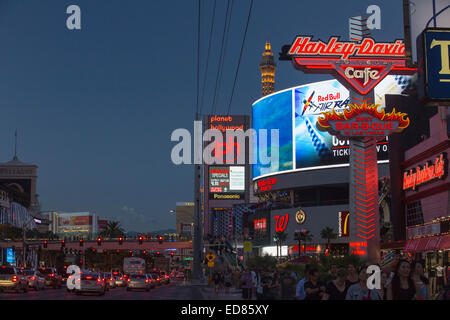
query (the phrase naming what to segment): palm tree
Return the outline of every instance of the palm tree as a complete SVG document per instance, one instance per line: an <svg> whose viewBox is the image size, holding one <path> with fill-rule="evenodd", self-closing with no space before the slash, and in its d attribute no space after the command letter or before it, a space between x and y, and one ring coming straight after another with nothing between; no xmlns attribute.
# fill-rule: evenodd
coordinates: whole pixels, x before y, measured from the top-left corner
<svg viewBox="0 0 450 320"><path fill-rule="evenodd" d="M281 256L282 252L281 251L282 244L285 240L286 242L287 234L283 231L281 232L276 232L275 237L275 238L277 245L277 257L278 255L278 248L280 248L279 251L280 252L279 256Z"/></svg>
<svg viewBox="0 0 450 320"><path fill-rule="evenodd" d="M330 249L330 241L331 239L335 239L337 236L337 234L335 234L333 228L327 227L325 227L325 228L321 230L321 235L322 239L326 239L327 241L327 247L329 251Z"/></svg>
<svg viewBox="0 0 450 320"><path fill-rule="evenodd" d="M308 242L312 241L313 236L311 235L309 230L304 230L302 231L297 231L294 236L294 239L298 241L298 245L299 257L301 256L301 242L305 243Z"/></svg>
<svg viewBox="0 0 450 320"><path fill-rule="evenodd" d="M107 227L106 228L101 234L103 237L108 238L114 238L125 235L124 234L124 229L120 226L120 222L116 221L111 221L107 223Z"/></svg>

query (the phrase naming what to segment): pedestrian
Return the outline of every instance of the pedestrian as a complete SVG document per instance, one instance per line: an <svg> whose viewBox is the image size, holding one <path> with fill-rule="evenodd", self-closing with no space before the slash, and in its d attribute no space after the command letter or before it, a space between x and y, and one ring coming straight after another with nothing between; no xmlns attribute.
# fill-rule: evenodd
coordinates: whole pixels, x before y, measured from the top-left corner
<svg viewBox="0 0 450 320"><path fill-rule="evenodd" d="M228 294L230 291L231 284L232 280L232 275L230 270L229 270L225 273L224 277L225 289L226 294Z"/></svg>
<svg viewBox="0 0 450 320"><path fill-rule="evenodd" d="M268 272L266 271L264 271L261 276L262 297L262 300L272 300L273 298L271 294L271 290L272 278Z"/></svg>
<svg viewBox="0 0 450 320"><path fill-rule="evenodd" d="M336 270L336 279L330 280L326 286L325 293L322 298L322 300L345 300L346 298L348 288L347 283L347 270L343 268Z"/></svg>
<svg viewBox="0 0 450 320"><path fill-rule="evenodd" d="M394 276L392 280L387 289L387 300L412 300L416 297L417 291L416 285L410 276L411 274L411 267L410 263L406 260L400 259L398 263L394 272Z"/></svg>
<svg viewBox="0 0 450 320"><path fill-rule="evenodd" d="M218 294L219 292L221 278L219 273L218 272L214 272L213 279L214 287L215 289L215 293Z"/></svg>
<svg viewBox="0 0 450 320"><path fill-rule="evenodd" d="M278 300L280 297L280 273L275 270L273 273L272 277L272 281L270 286L270 290L272 298L272 300Z"/></svg>
<svg viewBox="0 0 450 320"><path fill-rule="evenodd" d="M349 287L347 291L346 300L380 300L380 297L376 289L368 289L367 284L368 275L366 266L361 266L358 271L359 278L359 282L354 284Z"/></svg>
<svg viewBox="0 0 450 320"><path fill-rule="evenodd" d="M347 280L347 286L349 287L354 284L359 283L359 276L356 268L354 264L350 263L347 268L348 273Z"/></svg>
<svg viewBox="0 0 450 320"><path fill-rule="evenodd" d="M281 292L281 299L284 300L293 300L295 295L296 287L296 280L297 279L292 276L292 271L290 266L287 266L280 278Z"/></svg>
<svg viewBox="0 0 450 320"><path fill-rule="evenodd" d="M417 288L417 299L420 300L428 300L429 298L428 291L429 293L429 282L428 278L425 277L423 263L420 261L415 261L412 263L411 270L411 277L415 284Z"/></svg>
<svg viewBox="0 0 450 320"><path fill-rule="evenodd" d="M241 283L242 291L242 295L244 300L249 300L252 298L252 294L253 286L252 277L249 269L247 267L245 271L243 274L240 279Z"/></svg>
<svg viewBox="0 0 450 320"><path fill-rule="evenodd" d="M387 300L387 290L389 274L388 271L384 270L382 270L381 273L381 288L377 290L381 300Z"/></svg>
<svg viewBox="0 0 450 320"><path fill-rule="evenodd" d="M305 288L304 287L305 283L309 280L309 274L310 266L308 265L305 266L305 271L304 276L298 283L296 287L296 294L295 299L298 300L304 300L306 296Z"/></svg>
<svg viewBox="0 0 450 320"><path fill-rule="evenodd" d="M330 281L337 279L337 274L338 268L337 264L333 263L331 263L329 272L328 273L324 280L326 286Z"/></svg>
<svg viewBox="0 0 450 320"><path fill-rule="evenodd" d="M314 267L309 270L309 281L305 283L304 287L306 295L305 300L321 300L325 291L325 288L322 283L319 279L319 272L317 268Z"/></svg>

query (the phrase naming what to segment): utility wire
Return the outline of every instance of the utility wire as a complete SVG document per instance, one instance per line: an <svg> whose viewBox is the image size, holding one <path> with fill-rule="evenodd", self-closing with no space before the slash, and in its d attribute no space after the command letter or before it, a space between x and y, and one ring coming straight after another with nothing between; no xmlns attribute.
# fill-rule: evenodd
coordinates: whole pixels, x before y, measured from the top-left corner
<svg viewBox="0 0 450 320"><path fill-rule="evenodd" d="M199 85L200 71L199 72L200 66L200 26L201 6L201 0L198 0L198 19L197 24L198 22L197 29L197 78L197 94L196 113L196 120L198 120L199 102L199 93L200 89Z"/></svg>
<svg viewBox="0 0 450 320"><path fill-rule="evenodd" d="M201 101L200 105L200 109L199 113L201 114L203 106L205 92L206 90L206 83L209 66L210 51L211 47L213 31L214 29L214 25L216 9L216 1L218 0L214 0L213 10L213 14L211 19L211 23L209 39L209 40L206 63L206 68L203 81Z"/></svg>
<svg viewBox="0 0 450 320"><path fill-rule="evenodd" d="M228 116L230 114L232 102L233 98L238 75L241 61L244 47L246 39L246 36L251 16L253 4L253 0L251 0L246 26L240 52L240 54L236 71L231 95L227 113Z"/></svg>
<svg viewBox="0 0 450 320"><path fill-rule="evenodd" d="M215 85L213 100L211 107L211 114L214 114L214 109L216 99L218 84L221 66L222 61L224 44L225 40L226 29L227 25L229 8L230 4L230 0L227 1L227 6L223 31L222 36L221 47L217 74L216 78Z"/></svg>
<svg viewBox="0 0 450 320"><path fill-rule="evenodd" d="M222 79L223 69L225 62L226 58L227 48L230 30L232 16L234 1L235 0L231 0L231 6L230 17L229 19L226 33L225 38L224 48L222 62L220 69L219 80L217 95L216 103L214 106L214 113L216 113L216 106L219 101L220 95L220 90Z"/></svg>

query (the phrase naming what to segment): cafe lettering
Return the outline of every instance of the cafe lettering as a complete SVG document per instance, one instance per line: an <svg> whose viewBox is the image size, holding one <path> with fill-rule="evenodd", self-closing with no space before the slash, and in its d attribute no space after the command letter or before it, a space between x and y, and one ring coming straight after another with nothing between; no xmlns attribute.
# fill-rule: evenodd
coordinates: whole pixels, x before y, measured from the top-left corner
<svg viewBox="0 0 450 320"><path fill-rule="evenodd" d="M420 185L437 179L441 179L445 176L446 172L447 162L447 156L445 152L435 158L433 162L428 162L422 167L418 166L414 169L409 170L404 172L403 179L403 190L406 190L412 188L412 190L416 190L416 187Z"/></svg>

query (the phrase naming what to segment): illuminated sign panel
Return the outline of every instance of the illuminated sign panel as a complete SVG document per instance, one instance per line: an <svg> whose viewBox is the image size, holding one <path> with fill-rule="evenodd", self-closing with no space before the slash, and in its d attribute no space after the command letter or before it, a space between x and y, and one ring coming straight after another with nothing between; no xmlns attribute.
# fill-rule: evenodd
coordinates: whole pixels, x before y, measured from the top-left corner
<svg viewBox="0 0 450 320"><path fill-rule="evenodd" d="M285 45L281 54L280 60L291 60L296 68L307 73L332 73L344 80L345 83L356 90L363 95L369 92L384 78L390 73L395 72L398 74L415 71L414 69L406 68L405 59L405 47L402 40L397 40L394 42L376 42L370 38L363 39L360 43L339 41L339 37L331 37L327 43L320 41L313 41L311 36L298 36L290 47Z"/></svg>
<svg viewBox="0 0 450 320"><path fill-rule="evenodd" d="M210 166L209 169L210 192L221 193L225 193L243 191L245 190L245 166L227 166L222 167Z"/></svg>
<svg viewBox="0 0 450 320"><path fill-rule="evenodd" d="M302 224L305 223L306 217L306 212L305 214L304 210L300 209L298 210L297 211L295 215L295 219L298 224Z"/></svg>
<svg viewBox="0 0 450 320"><path fill-rule="evenodd" d="M349 245L350 250L349 250L351 254L363 256L367 254L367 242L350 242Z"/></svg>
<svg viewBox="0 0 450 320"><path fill-rule="evenodd" d="M260 219L254 220L254 229L257 230L266 230L266 225L267 227L266 222L267 220L264 218Z"/></svg>
<svg viewBox="0 0 450 320"><path fill-rule="evenodd" d="M450 29L436 28L427 29L418 37L417 41L419 73L419 98L431 105L438 105L450 102Z"/></svg>
<svg viewBox="0 0 450 320"><path fill-rule="evenodd" d="M316 125L322 112L330 111L342 112L349 106L349 91L336 80L328 80L299 86L278 92L260 99L253 104L253 126L254 130L267 129L269 135L271 129L279 129L279 161L266 165L259 162L253 165L253 176L255 180L269 175L292 171L299 171L319 169L332 166L346 166L349 162L349 140L336 137L328 133L318 130ZM388 76L375 87L375 104L380 105L379 110L385 105L385 94L400 94L410 83L411 76ZM377 142L378 161L388 160L388 143L386 139ZM258 180L254 190L260 192L271 190L276 182L265 180ZM253 159L258 159L256 152L265 152L270 155L271 143L270 134L267 139L267 150L259 150L255 139L253 143Z"/></svg>
<svg viewBox="0 0 450 320"><path fill-rule="evenodd" d="M318 120L317 125L318 130L323 131L328 131L333 135L346 137L363 136L375 136L384 137L389 135L394 132L398 132L409 126L410 121L405 113L395 112L395 108L391 113L385 113L384 109L379 110L379 106L377 105L363 103L362 105L355 104L351 105L340 113L336 113L335 110L324 112Z"/></svg>
<svg viewBox="0 0 450 320"><path fill-rule="evenodd" d="M275 221L275 231L278 232L283 232L285 229L288 223L289 218L289 214L287 212L285 215L281 216L278 215L274 216Z"/></svg>
<svg viewBox="0 0 450 320"><path fill-rule="evenodd" d="M350 215L349 211L342 211L338 213L339 231L339 237L349 237L350 235L349 228L350 230L349 218L350 220Z"/></svg>
<svg viewBox="0 0 450 320"><path fill-rule="evenodd" d="M404 172L403 179L403 190L407 190L409 189L416 190L416 187L422 184L435 180L439 179L443 179L446 175L448 170L448 162L446 153L442 153L433 160L435 161L430 161L421 167L422 166L417 166L417 167Z"/></svg>

